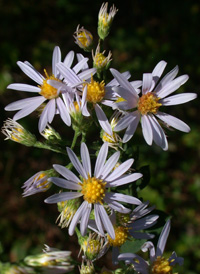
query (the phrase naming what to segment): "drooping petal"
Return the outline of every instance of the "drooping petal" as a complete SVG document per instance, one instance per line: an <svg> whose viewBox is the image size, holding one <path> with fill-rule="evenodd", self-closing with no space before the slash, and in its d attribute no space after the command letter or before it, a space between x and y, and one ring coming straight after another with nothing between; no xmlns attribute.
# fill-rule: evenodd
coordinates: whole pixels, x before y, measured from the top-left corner
<svg viewBox="0 0 200 274"><path fill-rule="evenodd" d="M152 145L153 138L153 134L151 124L149 120L148 115L142 115L141 120L142 130L144 138L148 145Z"/></svg>
<svg viewBox="0 0 200 274"><path fill-rule="evenodd" d="M7 89L19 90L20 91L39 93L42 90L38 87L26 84L18 83L14 83L16 84L12 84L8 85Z"/></svg>
<svg viewBox="0 0 200 274"><path fill-rule="evenodd" d="M99 204L94 204L94 208L95 220L96 225L99 231L103 236L104 234L104 232L101 219L100 217L99 208Z"/></svg>
<svg viewBox="0 0 200 274"><path fill-rule="evenodd" d="M172 126L174 128L184 132L188 132L190 131L190 127L185 123L179 119L173 116L162 112L158 112L156 115L156 116L170 126Z"/></svg>
<svg viewBox="0 0 200 274"><path fill-rule="evenodd" d="M103 130L110 135L112 135L112 129L110 124L106 116L101 107L97 104L95 104L95 111L99 122Z"/></svg>
<svg viewBox="0 0 200 274"><path fill-rule="evenodd" d="M65 167L61 165L55 164L53 166L56 171L64 177L69 180L78 183L80 182L80 179L71 171Z"/></svg>
<svg viewBox="0 0 200 274"><path fill-rule="evenodd" d="M34 81L40 85L44 84L43 83L43 79L45 79L40 77L40 76L33 68L26 64L20 61L18 61L17 64L24 73Z"/></svg>
<svg viewBox="0 0 200 274"><path fill-rule="evenodd" d="M108 143L104 143L101 147L96 160L94 172L94 176L98 178L101 174L102 169L106 160L108 152Z"/></svg>
<svg viewBox="0 0 200 274"><path fill-rule="evenodd" d="M39 120L38 127L40 133L44 130L47 125L48 121L48 103L43 110Z"/></svg>
<svg viewBox="0 0 200 274"><path fill-rule="evenodd" d="M129 141L131 139L135 132L137 128L138 124L140 120L140 115L139 111L136 111L131 114L135 116L135 119L130 123L125 132L123 139L123 143L125 143Z"/></svg>
<svg viewBox="0 0 200 274"><path fill-rule="evenodd" d="M81 156L83 167L86 172L87 176L89 174L91 177L91 164L89 152L87 147L85 143L81 143Z"/></svg>
<svg viewBox="0 0 200 274"><path fill-rule="evenodd" d="M82 188L79 184L75 183L75 182L60 178L54 177L50 177L48 181L52 182L56 185L62 188L73 190L81 190Z"/></svg>
<svg viewBox="0 0 200 274"><path fill-rule="evenodd" d="M87 230L88 224L89 219L92 207L92 204L87 203L87 207L85 209L84 216L83 214L81 219L80 226L80 231L83 236L85 235Z"/></svg>
<svg viewBox="0 0 200 274"><path fill-rule="evenodd" d="M176 105L185 103L195 99L197 96L197 94L193 93L182 93L184 94L179 94L168 97L161 100L160 101L161 104L165 106Z"/></svg>
<svg viewBox="0 0 200 274"><path fill-rule="evenodd" d="M103 205L98 204L97 206L98 206L100 217L102 221L103 225L105 229L108 233L112 239L115 239L115 232L112 224L108 216L106 211L103 206Z"/></svg>
<svg viewBox="0 0 200 274"><path fill-rule="evenodd" d="M71 118L68 112L66 107L63 102L61 98L58 97L56 100L58 110L61 118L66 125L69 126L71 125Z"/></svg>
<svg viewBox="0 0 200 274"><path fill-rule="evenodd" d="M88 177L85 170L84 169L80 162L78 158L75 154L71 149L67 147L67 152L70 159L73 165L78 172L83 178L87 179Z"/></svg>
<svg viewBox="0 0 200 274"><path fill-rule="evenodd" d="M48 103L46 107L48 108L47 117L48 115L48 123L51 123L52 122L55 115L56 109L55 99L51 99Z"/></svg>
<svg viewBox="0 0 200 274"><path fill-rule="evenodd" d="M46 199L45 198L45 203L50 203L48 204L56 203L69 200L74 199L75 199L82 196L82 193L78 192L63 192L61 193L55 194L51 196Z"/></svg>
<svg viewBox="0 0 200 274"><path fill-rule="evenodd" d="M88 204L85 200L78 209L75 214L70 224L68 232L71 237L74 233L75 228L77 224L81 218L83 216Z"/></svg>
<svg viewBox="0 0 200 274"><path fill-rule="evenodd" d="M155 248L152 242L148 241L149 242L144 243L141 248L141 249L143 252L147 252L149 249L150 255L150 260L152 263L155 259Z"/></svg>

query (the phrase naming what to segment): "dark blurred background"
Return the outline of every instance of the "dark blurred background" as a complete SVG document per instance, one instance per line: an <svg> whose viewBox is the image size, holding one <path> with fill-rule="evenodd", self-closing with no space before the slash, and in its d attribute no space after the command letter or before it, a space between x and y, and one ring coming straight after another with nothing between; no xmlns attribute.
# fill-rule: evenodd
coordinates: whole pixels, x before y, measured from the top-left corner
<svg viewBox="0 0 200 274"><path fill-rule="evenodd" d="M178 64L180 69L179 75L186 74L190 76L189 81L178 91L199 93L200 87L200 62L199 58L200 46L199 32L200 26L200 1L185 0L181 1L134 0L136 1L119 1L109 2L110 6L113 2L119 10L114 20L110 35L104 45L107 50L112 50L113 56L112 66L122 71L129 70L132 74L132 80L142 78L142 73L151 71L160 60L164 60L168 62L165 74ZM167 251L176 250L177 254L185 258L185 264L180 272L189 274L200 273L200 214L199 210L200 194L200 132L199 97L195 100L187 104L168 108L169 113L185 121L191 128L191 132L187 134L176 131L168 132L169 149L166 153L154 145L150 147L146 145L141 135L141 128L132 140L132 144L140 144L140 165L150 164L151 174L150 186L141 191L140 196L154 204L161 210L172 216L172 227L170 236L167 246ZM94 35L95 43L98 39L96 34L98 13L102 1L70 0L28 0L0 0L0 82L1 126L8 117L12 117L14 113L6 113L3 108L8 104L19 99L26 98L29 94L6 89L7 85L14 82L24 82L29 83L28 77L24 75L16 64L18 60L31 62L42 74L44 68L51 72L51 62L52 52L55 45L60 46L63 57L72 49L78 52L82 51L74 44L73 33L79 23ZM50 169L55 162L65 164L64 158L48 151L24 147L11 141L3 141L4 137L1 133L0 176L0 254L1 260L15 262L30 254L34 254L41 251L44 243L62 249L72 249L74 258L78 252L74 244L76 237L68 239L66 230L62 230L54 224L58 213L55 205L47 205L42 201L50 195L44 193L22 199L22 184L37 171ZM37 135L37 120L33 114L23 119L19 122ZM64 136L71 136L71 132L58 119L53 123L54 127L60 126ZM104 262L109 267L110 254ZM55 193L50 190L50 194Z"/></svg>

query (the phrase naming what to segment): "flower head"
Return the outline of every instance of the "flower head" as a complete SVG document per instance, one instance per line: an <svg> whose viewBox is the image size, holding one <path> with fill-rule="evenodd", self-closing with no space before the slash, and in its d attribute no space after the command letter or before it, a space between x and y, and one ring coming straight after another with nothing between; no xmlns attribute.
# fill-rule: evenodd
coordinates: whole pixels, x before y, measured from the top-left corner
<svg viewBox="0 0 200 274"><path fill-rule="evenodd" d="M112 59L111 58L112 54L110 50L107 57L105 56L105 52L104 50L101 54L100 49L100 45L99 43L96 49L95 54L94 54L92 50L93 61L93 65L96 69L97 67L97 71L100 72L103 70L108 68Z"/></svg>
<svg viewBox="0 0 200 274"><path fill-rule="evenodd" d="M2 133L7 136L5 140L9 139L16 142L23 144L27 146L32 146L34 145L36 141L36 137L28 131L25 128L15 121L9 118L4 122L4 124L2 128Z"/></svg>
<svg viewBox="0 0 200 274"><path fill-rule="evenodd" d="M117 71L111 68L111 72L116 79L120 83L120 87L113 88L115 92L125 99L115 104L119 109L125 110L125 115L124 116L115 127L115 131L127 129L123 138L123 142L129 141L135 132L138 124L141 118L142 132L147 144L152 145L153 141L164 150L168 150L168 144L166 136L164 132L156 118L160 119L161 121L170 126L184 132L189 132L190 130L189 126L182 121L175 117L160 111L160 107L181 104L193 100L198 96L194 93L188 93L168 96L176 90L188 80L188 75L183 75L175 78L178 72L178 68L177 66L164 77L160 80L162 74L167 63L163 60L157 64L152 73L147 73L143 74L142 93L140 97L134 87L128 82L126 78Z"/></svg>
<svg viewBox="0 0 200 274"><path fill-rule="evenodd" d="M108 14L108 3L106 2L107 3L103 3L100 9L98 17L98 33L99 37L103 40L108 36L111 26L113 20L117 12L118 11L114 5L110 8L110 12Z"/></svg>
<svg viewBox="0 0 200 274"><path fill-rule="evenodd" d="M65 189L76 190L76 192L64 192L57 194L55 194L44 201L47 203L58 203L58 202L70 200L82 197L83 201L74 216L69 227L69 235L73 234L76 226L80 220L80 230L82 235L86 234L88 223L92 209L94 209L95 221L97 228L102 235L104 235L104 230L107 231L111 238L115 238L114 228L105 209L105 204L109 208L124 213L130 212L130 210L119 203L120 201L123 202L138 205L142 203L137 198L119 193L108 192L108 189L126 184L134 181L142 177L142 173L136 173L125 175L126 171L129 169L133 162L133 159L130 159L121 164L113 171L112 171L118 161L120 154L119 152L114 153L105 164L108 152L108 143L103 144L99 152L96 162L93 175L92 175L90 158L87 146L83 142L81 145L81 153L82 165L74 152L69 148L67 148L68 155L73 165L82 178L80 179L72 172L66 168L60 165L54 165L54 169L66 179L63 179L55 177L48 179L58 186Z"/></svg>
<svg viewBox="0 0 200 274"><path fill-rule="evenodd" d="M163 229L161 233L158 241L156 251L152 242L146 242L141 248L143 252L150 251L150 263L147 262L142 258L138 255L130 253L127 253L119 255L118 258L119 260L123 260L128 264L133 263L135 271L137 271L142 274L172 274L174 265L177 264L182 265L183 263L183 258L177 256L175 252L173 252L170 258L166 259L163 255L170 229L170 220L168 220Z"/></svg>
<svg viewBox="0 0 200 274"><path fill-rule="evenodd" d="M79 28L79 25L78 25L75 33L74 34L75 42L78 46L86 51L90 51L92 50L93 42L93 37L91 33L83 27Z"/></svg>

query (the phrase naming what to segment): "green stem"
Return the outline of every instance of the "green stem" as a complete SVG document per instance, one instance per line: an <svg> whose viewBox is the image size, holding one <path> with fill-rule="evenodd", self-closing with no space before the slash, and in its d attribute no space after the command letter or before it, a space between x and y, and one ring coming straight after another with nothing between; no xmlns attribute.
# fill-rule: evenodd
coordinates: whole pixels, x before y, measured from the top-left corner
<svg viewBox="0 0 200 274"><path fill-rule="evenodd" d="M85 144L86 140L86 132L82 132L82 136L81 143L84 142Z"/></svg>
<svg viewBox="0 0 200 274"><path fill-rule="evenodd" d="M78 137L80 134L76 129L75 131L72 143L71 148L72 150L74 148Z"/></svg>
<svg viewBox="0 0 200 274"><path fill-rule="evenodd" d="M47 144L37 141L33 146L34 147L45 149L47 149L55 152L64 154L65 155L68 153L64 152L66 151L57 147L53 147Z"/></svg>

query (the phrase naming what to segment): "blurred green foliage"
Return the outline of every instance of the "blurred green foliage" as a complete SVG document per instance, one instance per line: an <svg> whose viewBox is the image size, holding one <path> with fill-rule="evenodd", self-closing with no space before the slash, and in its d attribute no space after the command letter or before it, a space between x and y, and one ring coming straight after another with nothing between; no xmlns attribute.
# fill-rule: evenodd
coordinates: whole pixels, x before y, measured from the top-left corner
<svg viewBox="0 0 200 274"><path fill-rule="evenodd" d="M105 44L107 50L112 50L113 58L111 66L121 71L130 70L133 79L141 79L143 72L151 72L158 61L165 59L168 63L167 72L178 64L180 68L180 74L189 74L190 79L180 90L184 92L194 92L199 93L200 85L200 68L199 61L200 41L199 37L200 21L200 1L188 1L130 0L126 1L113 1L119 10L114 21L110 35ZM169 149L166 153L156 146L147 147L139 129L129 145L139 146L139 155L138 162L140 167L149 165L151 176L150 184L139 192L140 197L156 205L158 210L163 210L172 217L172 228L167 247L168 251L176 250L177 254L185 259L184 267L178 272L190 274L200 273L200 216L199 212L200 192L200 129L199 98L185 105L169 108L170 114L178 117L190 125L191 131L188 135L176 131L168 132ZM6 92L6 87L9 83L28 81L15 63L19 60L28 60L42 73L44 68L50 69L52 52L55 45L59 45L64 56L69 50L82 51L74 43L73 34L78 24L89 30L94 36L97 42L96 32L98 12L102 2L85 0L55 0L27 1L23 0L9 1L1 0L0 5L0 77L1 115L2 123L8 117L12 117L13 113L5 113L4 108L8 103L27 97L25 93L10 90ZM4 142L1 134L0 169L1 173L0 196L0 243L0 256L2 261L16 261L22 259L25 255L34 254L41 251L44 243L58 248L72 250L75 259L79 251L75 245L76 237L68 238L65 230L61 231L54 223L58 214L55 206L46 205L43 201L48 195L43 194L25 198L21 197L21 186L28 178L38 171L51 168L54 163L67 163L68 160L46 151L23 147L19 144L10 141ZM20 121L24 126L33 132L37 132L37 121L31 116ZM71 139L71 133L57 119L54 124L61 127L61 132ZM110 253L101 264L110 267ZM50 190L51 195L55 190ZM132 157L138 156L133 153Z"/></svg>

